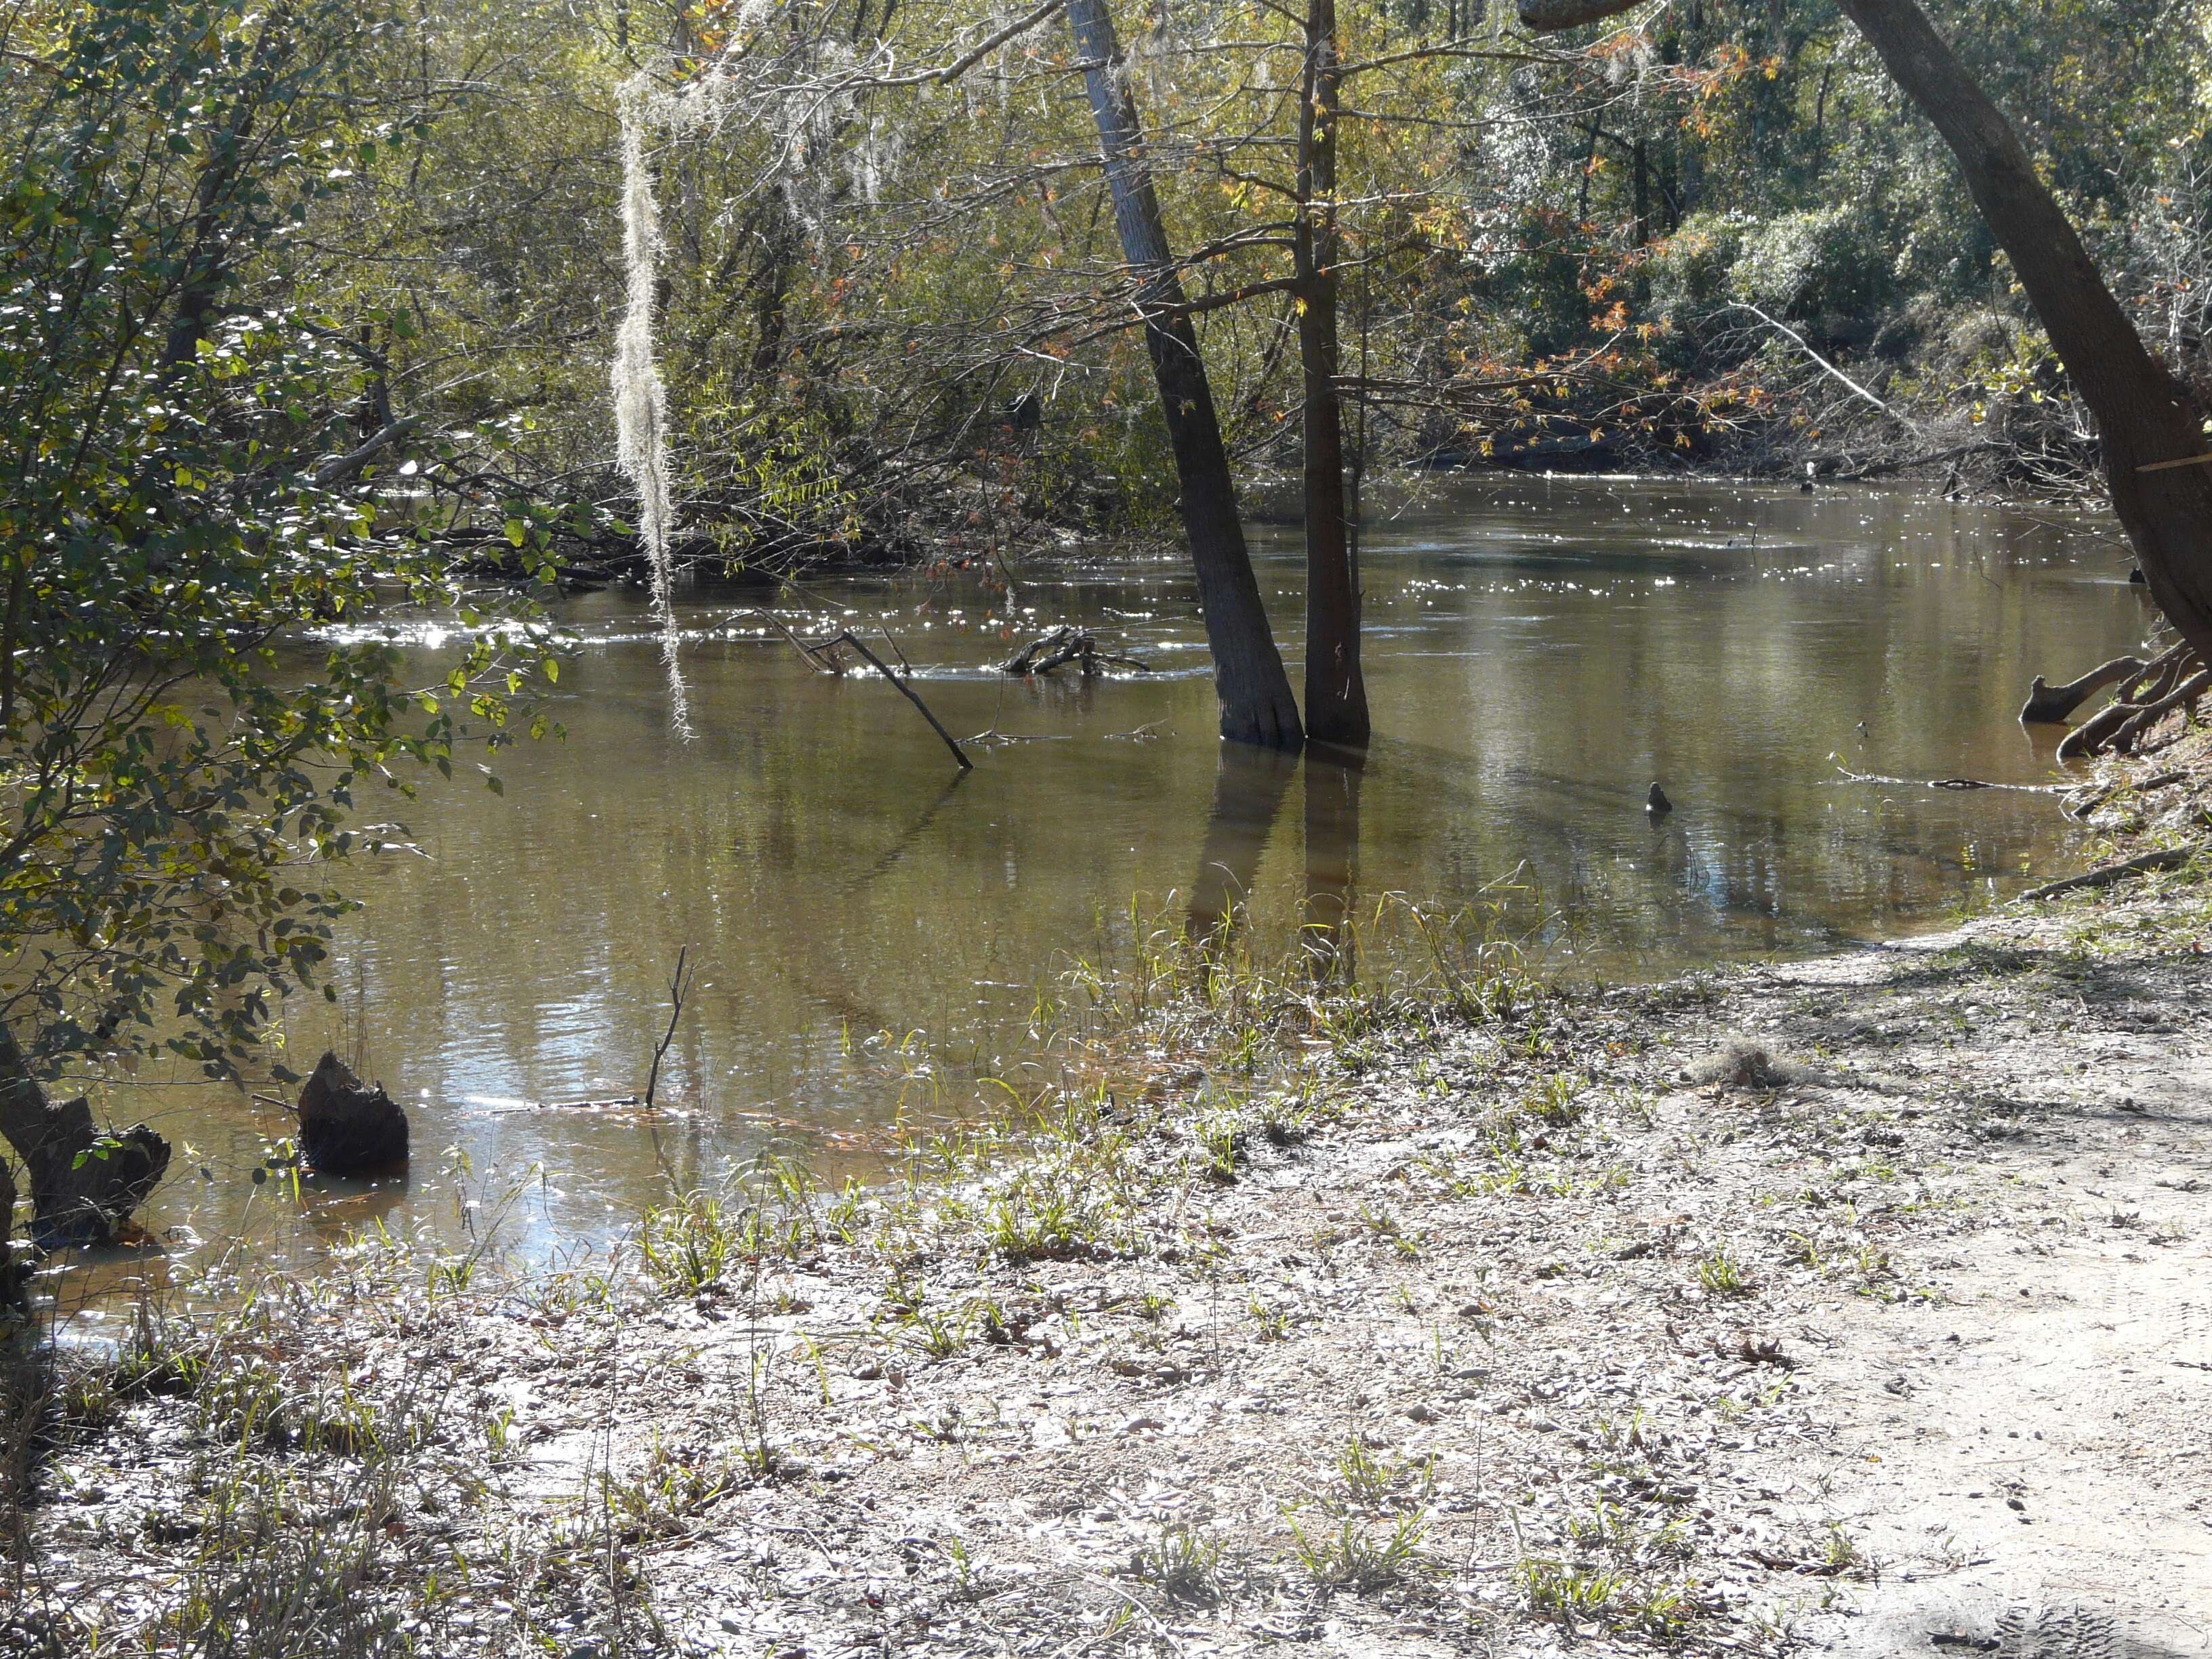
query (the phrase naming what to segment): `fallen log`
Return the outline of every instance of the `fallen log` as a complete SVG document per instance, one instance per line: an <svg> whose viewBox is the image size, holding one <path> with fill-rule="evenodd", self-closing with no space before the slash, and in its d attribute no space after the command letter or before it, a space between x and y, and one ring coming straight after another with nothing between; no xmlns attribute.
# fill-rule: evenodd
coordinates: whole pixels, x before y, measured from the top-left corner
<svg viewBox="0 0 2212 1659"><path fill-rule="evenodd" d="M2040 885L2019 896L2022 902L2039 901L2072 891L2101 888L2135 875L2178 868L2208 849L2200 844L2180 848L2160 849Z"/></svg>
<svg viewBox="0 0 2212 1659"><path fill-rule="evenodd" d="M2063 685L2051 687L2041 675L2035 676L2019 717L2022 724L2060 724L2095 692L2118 681L2139 678L2147 669L2143 659L2130 655L2111 659Z"/></svg>

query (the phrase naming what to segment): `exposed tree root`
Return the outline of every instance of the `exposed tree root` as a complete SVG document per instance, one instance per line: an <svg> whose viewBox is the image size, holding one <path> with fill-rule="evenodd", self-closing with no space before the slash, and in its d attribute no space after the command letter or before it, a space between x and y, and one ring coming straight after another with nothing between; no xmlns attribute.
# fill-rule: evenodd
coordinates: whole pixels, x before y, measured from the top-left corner
<svg viewBox="0 0 2212 1659"><path fill-rule="evenodd" d="M96 1126L88 1102L81 1097L58 1106L50 1103L12 1035L0 1024L0 1133L22 1160L28 1179L33 1207L30 1237L39 1249L105 1243L115 1237L165 1175L172 1154L167 1142L143 1123L121 1132L103 1132ZM8 1232L5 1211L0 1211L0 1242Z"/></svg>
<svg viewBox="0 0 2212 1659"><path fill-rule="evenodd" d="M2051 688L2039 674L2033 678L2029 695L2018 716L2023 724L2062 724L2076 708L2097 691L2124 678L2140 678L2147 665L2140 657L2126 656L2109 660L2066 684Z"/></svg>
<svg viewBox="0 0 2212 1659"><path fill-rule="evenodd" d="M2130 754L2166 716L2179 709L2193 722L2197 702L2212 690L2212 672L2204 669L2192 645L2183 641L2144 665L2128 658L2108 663L2067 687L2051 689L2039 676L2021 719L2033 720L2038 708L2057 707L2075 688L2102 678L2120 687L2113 701L2070 732L2061 743L2057 752L2061 760L2085 758L2108 752ZM2135 664L2120 676L2107 676L2116 665Z"/></svg>

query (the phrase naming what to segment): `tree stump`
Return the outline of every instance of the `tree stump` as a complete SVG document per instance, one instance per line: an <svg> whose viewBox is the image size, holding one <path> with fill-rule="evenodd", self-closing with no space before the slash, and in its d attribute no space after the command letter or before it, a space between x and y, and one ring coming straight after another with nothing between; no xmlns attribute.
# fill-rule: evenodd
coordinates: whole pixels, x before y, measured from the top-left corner
<svg viewBox="0 0 2212 1659"><path fill-rule="evenodd" d="M26 1160L33 1202L32 1243L40 1249L110 1243L166 1174L172 1152L167 1141L145 1124L104 1134L95 1127L88 1100L81 1097L49 1110L44 1133Z"/></svg>
<svg viewBox="0 0 2212 1659"><path fill-rule="evenodd" d="M333 1053L326 1051L301 1092L298 1107L300 1150L304 1161L320 1174L348 1175L391 1168L406 1162L409 1153L409 1126L404 1112L380 1085L365 1085Z"/></svg>

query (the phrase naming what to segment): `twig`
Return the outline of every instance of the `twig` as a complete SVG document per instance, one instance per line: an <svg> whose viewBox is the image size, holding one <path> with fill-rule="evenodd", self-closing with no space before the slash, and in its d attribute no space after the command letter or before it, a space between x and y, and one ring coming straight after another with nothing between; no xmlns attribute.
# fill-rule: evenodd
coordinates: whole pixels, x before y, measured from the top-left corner
<svg viewBox="0 0 2212 1659"><path fill-rule="evenodd" d="M686 945L679 948L678 960L670 982L672 1012L665 1032L655 1048L642 1103L646 1110L654 1110L658 1078L666 1052L672 1042L693 975L687 975L688 949Z"/></svg>

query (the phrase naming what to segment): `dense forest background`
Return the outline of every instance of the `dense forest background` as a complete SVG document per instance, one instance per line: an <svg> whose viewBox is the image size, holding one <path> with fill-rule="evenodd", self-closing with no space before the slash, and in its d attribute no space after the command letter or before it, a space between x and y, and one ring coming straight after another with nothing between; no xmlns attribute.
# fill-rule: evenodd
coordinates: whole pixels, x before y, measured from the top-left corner
<svg viewBox="0 0 2212 1659"><path fill-rule="evenodd" d="M292 86L255 136L271 223L238 248L223 307L239 320L298 308L350 359L363 437L398 419L423 459L411 485L439 538L473 559L501 562L520 519L580 556L617 553L634 510L614 465L605 368L623 295L619 90L640 75L682 90L713 60L723 84L645 136L663 216L658 295L673 482L695 555L775 560L846 552L945 553L1043 524L1108 532L1164 528L1175 485L1066 26L897 0L696 7L534 3L371 12L280 8ZM1760 470L1814 459L1842 471L1972 444L1969 477L2042 490L2090 488L2095 441L1946 150L1849 23L1826 0L1687 0L1565 36L1536 37L1445 0L1341 8L1347 82L1340 156L1345 374L1362 393L1355 447L1375 465L1517 459ZM2205 9L2168 0L1945 0L1934 16L2027 138L2115 289L2174 369L2203 389L2209 218ZM1234 456L1249 466L1296 465L1299 392L1291 298L1273 278L1284 221L1270 179L1295 116L1296 20L1267 7L1162 3L1120 18L1160 191ZM20 10L8 95L33 106L50 90ZM177 113L180 155L229 117L221 98ZM196 210L185 167L173 213Z"/></svg>

